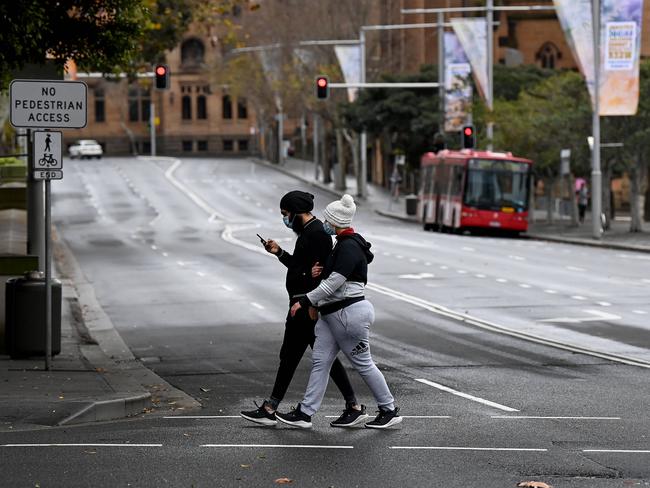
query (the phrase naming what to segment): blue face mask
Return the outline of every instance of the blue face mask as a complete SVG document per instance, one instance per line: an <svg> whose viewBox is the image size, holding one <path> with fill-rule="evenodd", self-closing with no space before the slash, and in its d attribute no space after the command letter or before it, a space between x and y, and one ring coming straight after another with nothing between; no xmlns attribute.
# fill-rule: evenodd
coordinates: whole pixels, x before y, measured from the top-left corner
<svg viewBox="0 0 650 488"><path fill-rule="evenodd" d="M332 235L332 236L336 235L336 232L334 228L329 222L325 222L323 225L324 230L328 235Z"/></svg>
<svg viewBox="0 0 650 488"><path fill-rule="evenodd" d="M291 230L292 226L292 220L289 219L289 216L283 216L283 221L286 227L290 228Z"/></svg>

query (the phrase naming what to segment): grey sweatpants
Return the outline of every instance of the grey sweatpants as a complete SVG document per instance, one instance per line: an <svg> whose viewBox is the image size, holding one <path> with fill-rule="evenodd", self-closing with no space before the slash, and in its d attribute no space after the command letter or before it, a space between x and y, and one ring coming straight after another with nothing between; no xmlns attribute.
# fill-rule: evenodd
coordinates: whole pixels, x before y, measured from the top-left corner
<svg viewBox="0 0 650 488"><path fill-rule="evenodd" d="M316 338L312 354L313 364L305 396L301 403L301 411L310 416L314 414L320 407L327 387L331 366L339 351L343 352L366 383L374 396L378 405L390 409L394 409L394 400L383 375L372 360L369 345L369 328L374 322L374 308L369 301L363 300L337 311L320 317L315 327Z"/></svg>

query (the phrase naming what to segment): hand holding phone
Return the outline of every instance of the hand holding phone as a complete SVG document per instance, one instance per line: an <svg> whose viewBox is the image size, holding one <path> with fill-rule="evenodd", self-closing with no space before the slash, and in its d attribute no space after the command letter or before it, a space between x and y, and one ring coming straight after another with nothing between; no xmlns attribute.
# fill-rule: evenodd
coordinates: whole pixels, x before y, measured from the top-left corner
<svg viewBox="0 0 650 488"><path fill-rule="evenodd" d="M257 236L260 240L262 244L262 245L267 246L267 241L258 234L256 234Z"/></svg>

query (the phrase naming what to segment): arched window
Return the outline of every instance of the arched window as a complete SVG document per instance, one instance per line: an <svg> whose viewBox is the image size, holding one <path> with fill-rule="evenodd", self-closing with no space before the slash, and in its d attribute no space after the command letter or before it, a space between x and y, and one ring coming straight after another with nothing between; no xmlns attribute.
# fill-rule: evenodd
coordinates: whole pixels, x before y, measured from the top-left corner
<svg viewBox="0 0 650 488"><path fill-rule="evenodd" d="M207 98L203 95L199 95L197 98L197 119L207 119Z"/></svg>
<svg viewBox="0 0 650 488"><path fill-rule="evenodd" d="M551 42L545 42L539 50L536 55L536 60L542 68L549 69L555 69L557 65L557 60L561 59L562 54L555 44Z"/></svg>
<svg viewBox="0 0 650 488"><path fill-rule="evenodd" d="M199 66L204 63L205 49L203 42L196 38L191 38L184 41L181 46L181 62L183 66L190 67L194 67Z"/></svg>

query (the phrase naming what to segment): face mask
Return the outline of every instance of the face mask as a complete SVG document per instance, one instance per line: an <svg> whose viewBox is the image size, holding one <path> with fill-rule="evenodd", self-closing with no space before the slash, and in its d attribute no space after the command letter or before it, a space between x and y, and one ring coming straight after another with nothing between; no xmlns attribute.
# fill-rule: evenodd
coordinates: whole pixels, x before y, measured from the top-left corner
<svg viewBox="0 0 650 488"><path fill-rule="evenodd" d="M283 216L283 221L286 227L290 228L291 230L292 226L292 220L289 219L289 216Z"/></svg>
<svg viewBox="0 0 650 488"><path fill-rule="evenodd" d="M336 235L336 232L329 222L325 222L323 225L324 230L327 234L332 236Z"/></svg>

